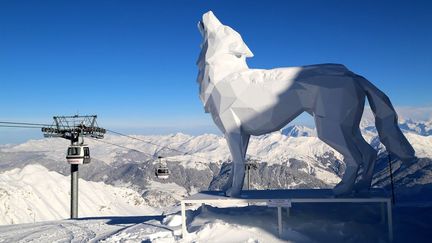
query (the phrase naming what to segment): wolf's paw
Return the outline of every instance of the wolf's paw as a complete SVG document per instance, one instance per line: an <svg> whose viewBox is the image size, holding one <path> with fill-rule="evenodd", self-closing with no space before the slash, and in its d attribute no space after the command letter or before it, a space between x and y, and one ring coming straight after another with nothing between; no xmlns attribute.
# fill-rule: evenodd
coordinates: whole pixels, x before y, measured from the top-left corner
<svg viewBox="0 0 432 243"><path fill-rule="evenodd" d="M353 190L353 185L349 185L345 183L340 182L340 183L336 185L333 189L333 194L337 197L348 196L352 195L354 191Z"/></svg>
<svg viewBox="0 0 432 243"><path fill-rule="evenodd" d="M240 191L236 191L232 189L234 188L229 188L229 189L225 191L225 196L230 197L240 197Z"/></svg>
<svg viewBox="0 0 432 243"><path fill-rule="evenodd" d="M363 180L361 180L356 183L355 183L354 187L354 191L357 192L368 192L370 190L371 186L369 181Z"/></svg>

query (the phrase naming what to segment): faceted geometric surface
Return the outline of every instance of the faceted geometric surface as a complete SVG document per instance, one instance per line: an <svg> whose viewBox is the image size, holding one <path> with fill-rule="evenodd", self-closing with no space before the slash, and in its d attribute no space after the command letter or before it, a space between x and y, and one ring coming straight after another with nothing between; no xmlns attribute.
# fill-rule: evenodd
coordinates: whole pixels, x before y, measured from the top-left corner
<svg viewBox="0 0 432 243"><path fill-rule="evenodd" d="M319 138L344 156L346 171L341 181L333 190L336 195L348 194L356 190L369 190L373 173L376 151L365 141L360 132L359 125L363 111L366 96L375 115L376 125L381 141L392 154L405 161L415 160L414 151L398 127L396 113L388 97L365 78L354 73L341 64L323 64L295 67L276 68L268 70L262 69L249 69L245 59L254 55L236 31L220 22L210 10L202 16L202 20L198 24L203 40L197 64L199 69L198 78L200 97L206 112L211 114L215 123L225 136L233 159L233 167L227 184L224 188L227 196L239 196L243 185L245 171L244 162L250 135L260 135L279 130L303 112L313 115ZM356 183L357 172L363 167L360 180Z"/></svg>

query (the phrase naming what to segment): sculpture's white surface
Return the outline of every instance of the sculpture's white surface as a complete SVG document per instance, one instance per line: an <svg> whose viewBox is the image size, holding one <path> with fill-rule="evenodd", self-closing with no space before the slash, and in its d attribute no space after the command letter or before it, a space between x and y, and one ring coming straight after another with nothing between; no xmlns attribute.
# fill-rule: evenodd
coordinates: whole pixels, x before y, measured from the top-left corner
<svg viewBox="0 0 432 243"><path fill-rule="evenodd" d="M197 63L199 72L197 80L200 86L200 96L206 112L210 112L215 123L225 136L233 159L233 168L225 189L228 196L238 196L242 189L244 178L244 161L250 136L263 134L279 130L304 111L314 116L318 137L343 155L347 167L341 182L333 188L336 195L350 193L354 190L369 190L377 152L363 139L359 129L359 124L363 111L366 96L375 115L376 125L381 141L392 154L405 161L415 159L414 151L398 127L396 113L387 96L366 79L348 70L343 64L324 64L296 67L278 68L269 70L259 69L249 69L245 58L254 56L238 33L228 26L223 25L210 10L204 14L198 26L203 38L202 49ZM356 182L357 174L362 166L361 179Z"/></svg>

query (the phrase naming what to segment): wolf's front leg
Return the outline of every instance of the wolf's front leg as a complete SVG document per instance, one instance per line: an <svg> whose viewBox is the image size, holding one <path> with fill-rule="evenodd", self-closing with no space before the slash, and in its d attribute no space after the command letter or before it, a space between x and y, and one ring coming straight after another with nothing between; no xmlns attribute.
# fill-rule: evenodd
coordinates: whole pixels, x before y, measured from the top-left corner
<svg viewBox="0 0 432 243"><path fill-rule="evenodd" d="M226 139L232 156L233 162L229 181L227 182L231 184L226 186L227 190L226 191L226 196L232 197L236 197L240 196L240 193L242 189L244 181L245 170L244 159L245 154L243 151L245 148L244 143L246 136L248 141L249 136L243 135L239 132L237 133L231 132L225 134Z"/></svg>

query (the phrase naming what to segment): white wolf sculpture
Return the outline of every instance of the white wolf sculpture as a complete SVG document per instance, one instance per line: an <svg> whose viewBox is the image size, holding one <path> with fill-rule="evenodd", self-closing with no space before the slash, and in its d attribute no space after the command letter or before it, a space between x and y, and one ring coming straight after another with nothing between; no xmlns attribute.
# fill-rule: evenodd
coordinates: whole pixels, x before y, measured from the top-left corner
<svg viewBox="0 0 432 243"><path fill-rule="evenodd" d="M296 67L277 68L269 70L259 69L249 69L245 59L254 56L239 34L231 28L222 24L211 11L204 14L198 26L203 38L202 49L197 62L199 69L197 81L200 86L200 97L207 113L210 112L215 123L225 136L233 159L233 167L228 181L224 189L227 196L239 196L243 185L245 168L244 162L250 136L268 133L279 130L304 111L314 116L318 137L327 144L343 155L346 166L342 181L333 188L334 195L341 195L363 190L369 190L377 152L363 139L359 129L359 123L363 113L366 96L375 115L375 120L380 139L387 149L403 161L415 160L413 148L401 132L397 124L397 116L388 97L365 78L350 71L342 64L324 64ZM358 170L362 167L361 179L356 182Z"/></svg>

